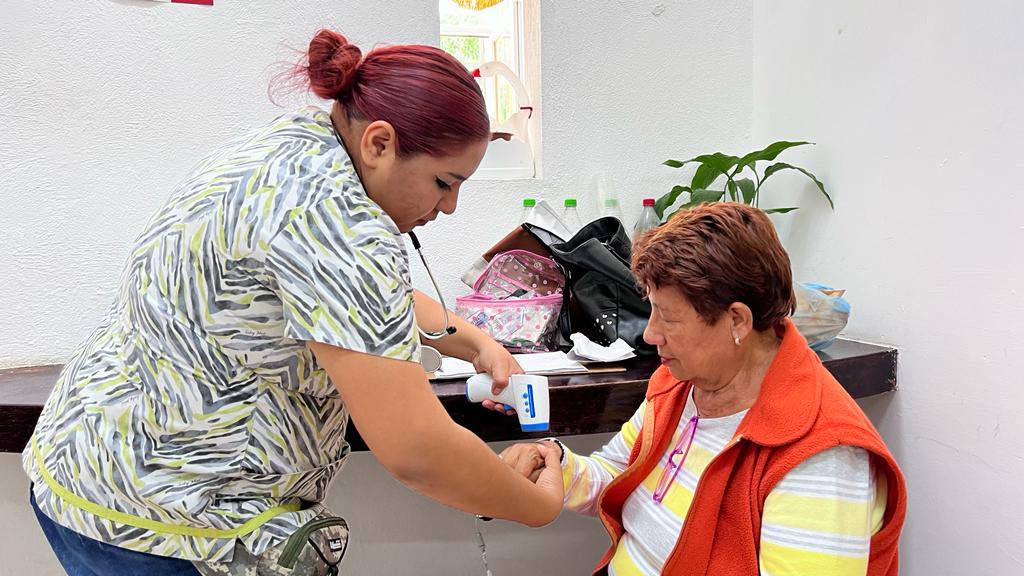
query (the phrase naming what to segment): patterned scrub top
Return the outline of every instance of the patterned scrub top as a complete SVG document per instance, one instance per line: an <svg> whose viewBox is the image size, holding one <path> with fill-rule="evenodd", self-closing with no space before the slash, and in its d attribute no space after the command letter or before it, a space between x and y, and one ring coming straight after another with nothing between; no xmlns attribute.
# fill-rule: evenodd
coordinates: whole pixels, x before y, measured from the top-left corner
<svg viewBox="0 0 1024 576"><path fill-rule="evenodd" d="M344 438L348 415L343 402L304 342L314 341L393 359L418 361L419 350L406 248L395 223L367 195L326 111L305 107L214 152L180 185L138 239L120 281L116 301L100 325L69 360L45 406L23 460L41 510L56 522L88 537L133 550L190 560L229 561L236 539L257 556L321 512L327 488L349 452Z"/></svg>

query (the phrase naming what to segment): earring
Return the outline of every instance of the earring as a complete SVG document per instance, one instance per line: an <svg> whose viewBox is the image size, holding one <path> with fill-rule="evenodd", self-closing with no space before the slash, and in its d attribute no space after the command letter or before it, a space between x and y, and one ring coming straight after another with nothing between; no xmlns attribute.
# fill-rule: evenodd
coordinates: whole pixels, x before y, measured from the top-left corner
<svg viewBox="0 0 1024 576"><path fill-rule="evenodd" d="M736 346L739 346L741 343L741 341L739 337L734 335L734 341Z"/></svg>

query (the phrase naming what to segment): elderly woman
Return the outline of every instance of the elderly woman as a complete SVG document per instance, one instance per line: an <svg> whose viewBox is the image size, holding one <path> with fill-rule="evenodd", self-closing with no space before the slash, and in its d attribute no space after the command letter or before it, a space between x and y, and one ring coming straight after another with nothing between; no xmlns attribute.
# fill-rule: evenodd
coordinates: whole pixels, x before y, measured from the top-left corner
<svg viewBox="0 0 1024 576"><path fill-rule="evenodd" d="M653 308L644 339L658 347L662 365L651 378L644 403L608 444L587 458L562 447L566 509L600 517L612 539L611 546L596 568L595 574L834 575L897 574L898 541L906 509L904 480L898 466L870 421L821 363L788 318L794 307L790 263L769 219L760 211L740 204L718 203L687 210L635 242L632 267ZM534 443L508 447L501 458L527 476L543 468L543 454Z"/></svg>

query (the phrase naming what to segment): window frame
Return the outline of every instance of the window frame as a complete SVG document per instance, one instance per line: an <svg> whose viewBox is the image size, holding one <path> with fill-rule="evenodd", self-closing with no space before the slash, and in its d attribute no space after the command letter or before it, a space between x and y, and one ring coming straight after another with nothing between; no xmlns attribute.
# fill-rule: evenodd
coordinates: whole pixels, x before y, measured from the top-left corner
<svg viewBox="0 0 1024 576"><path fill-rule="evenodd" d="M509 169L497 166L480 168L473 178L484 180L516 180L541 178L541 144L540 37L540 0L503 0L511 5L512 17L511 30L503 29L496 34L496 27L471 25L457 25L441 22L441 8L439 3L439 46L443 37L474 37L483 39L483 61L466 65L477 65L494 59L497 40L507 32L512 41L513 61L509 65L526 87L532 109L529 130L529 142L533 157L533 169L531 174L525 174L521 168ZM482 85L490 108L492 104L496 116L500 105L497 92L498 82L496 78Z"/></svg>

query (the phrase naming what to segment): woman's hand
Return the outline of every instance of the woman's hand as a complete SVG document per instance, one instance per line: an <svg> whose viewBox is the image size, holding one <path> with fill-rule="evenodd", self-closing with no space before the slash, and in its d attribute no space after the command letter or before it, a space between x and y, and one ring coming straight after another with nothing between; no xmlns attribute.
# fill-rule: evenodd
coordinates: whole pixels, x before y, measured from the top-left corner
<svg viewBox="0 0 1024 576"><path fill-rule="evenodd" d="M543 495L545 517L550 516L544 524L553 522L558 516L563 506L564 498L564 489L562 469L560 463L561 452L557 445L549 442L544 444L539 443L533 444L539 448L540 455L543 457L544 465L535 481L536 486L542 491Z"/></svg>
<svg viewBox="0 0 1024 576"><path fill-rule="evenodd" d="M453 313L448 314L449 321L456 329L456 333L434 341L430 344L442 354L470 361L478 371L489 373L494 383L492 391L497 394L507 386L509 375L524 372L510 353L483 331ZM426 330L437 330L444 325L444 310L438 302L419 291L415 291L416 315L420 327ZM486 400L482 403L484 407L511 415L516 413L513 408Z"/></svg>
<svg viewBox="0 0 1024 576"><path fill-rule="evenodd" d="M500 458L515 471L533 482L537 481L545 466L545 459L541 449L541 444L535 442L533 443L524 443L511 445L501 452Z"/></svg>
<svg viewBox="0 0 1024 576"><path fill-rule="evenodd" d="M557 444L550 441L535 442L515 444L508 447L500 453L500 458L515 471L536 483L546 466L545 450L549 450L554 452L557 460L560 464L562 457L562 448ZM561 468L559 464L559 478L561 478Z"/></svg>
<svg viewBox="0 0 1024 576"><path fill-rule="evenodd" d="M542 494L541 498L544 503L546 520L544 524L554 521L562 509L564 500L564 485L561 463L561 448L553 442L532 442L512 445L503 450L499 456L506 464L535 484Z"/></svg>
<svg viewBox="0 0 1024 576"><path fill-rule="evenodd" d="M507 386L511 375L524 373L522 369L512 355L503 347L495 341L489 339L481 344L471 361L477 371L489 373L493 381L492 393L498 394ZM515 414L515 410L508 406L487 400L482 403L484 407L511 415Z"/></svg>

